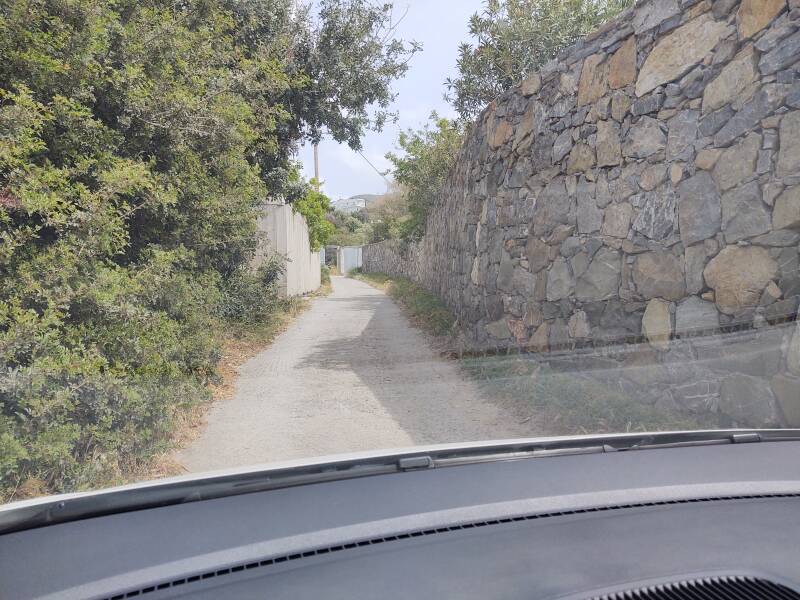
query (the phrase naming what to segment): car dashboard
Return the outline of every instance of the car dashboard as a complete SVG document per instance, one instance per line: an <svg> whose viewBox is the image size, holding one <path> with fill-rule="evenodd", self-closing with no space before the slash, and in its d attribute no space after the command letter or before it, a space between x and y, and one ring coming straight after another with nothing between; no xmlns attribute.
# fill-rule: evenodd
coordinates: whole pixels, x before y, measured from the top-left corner
<svg viewBox="0 0 800 600"><path fill-rule="evenodd" d="M782 598L800 598L800 442L786 441L585 453L477 462L438 468L411 468L397 472L306 484L78 519L0 534L0 598L158 599L163 598L301 599L306 598L463 599Z"/></svg>

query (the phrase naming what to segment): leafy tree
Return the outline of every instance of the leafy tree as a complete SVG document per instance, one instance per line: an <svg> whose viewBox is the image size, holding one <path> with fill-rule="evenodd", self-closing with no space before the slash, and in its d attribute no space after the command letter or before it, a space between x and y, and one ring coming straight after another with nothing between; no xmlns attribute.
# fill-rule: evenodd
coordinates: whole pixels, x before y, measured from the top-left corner
<svg viewBox="0 0 800 600"><path fill-rule="evenodd" d="M327 212L326 218L333 228L333 232L329 239L329 243L334 245L347 246L363 245L369 242L372 225L369 219L368 213L363 209L353 212L347 212L333 208Z"/></svg>
<svg viewBox="0 0 800 600"><path fill-rule="evenodd" d="M312 187L309 187L304 197L295 201L292 205L295 211L304 216L309 230L309 237L312 251L316 251L327 244L328 240L335 230L334 225L326 219L327 213L330 209L330 202L329 198ZM313 179L311 184L314 185L315 181Z"/></svg>
<svg viewBox="0 0 800 600"><path fill-rule="evenodd" d="M401 237L406 240L417 240L424 234L429 210L436 200L441 190L463 140L463 127L457 122L443 118L433 113L428 124L420 130L408 130L401 133L398 142L403 154L388 153L387 157L394 166L394 179L402 187L404 200L410 216L401 223Z"/></svg>
<svg viewBox="0 0 800 600"><path fill-rule="evenodd" d="M397 182L393 182L388 192L374 201L369 209L369 214L372 225L372 229L369 242L374 243L389 239L399 239L404 231L404 226L411 218L406 200L405 190Z"/></svg>
<svg viewBox="0 0 800 600"><path fill-rule="evenodd" d="M474 44L464 43L459 46L458 76L445 82L448 91L447 97L463 120L471 121L497 96L522 80L579 38L587 34L631 4L634 0L486 0L483 11L472 16L469 23L469 33L475 39Z"/></svg>
<svg viewBox="0 0 800 600"><path fill-rule="evenodd" d="M405 74L410 58L422 48L418 43L398 40L394 36L399 20L394 20L392 3L375 3L370 0L319 0L319 18L307 29L309 33L304 43L297 48L296 60L302 65L302 70L311 84L291 95L287 103L300 122L298 128L311 140L318 141L325 130L338 142L346 142L353 149L361 149L361 138L367 129L381 129L385 123L396 116L389 108L396 95L390 89L391 82ZM367 108L371 106L376 108L371 113Z"/></svg>
<svg viewBox="0 0 800 600"><path fill-rule="evenodd" d="M392 39L391 5L374 6L365 0L322 0L318 16L288 0L169 1L107 0L4 0L0 14L0 496L8 497L25 480L38 479L41 491L69 491L128 472L165 442L173 419L188 403L205 400L219 354L216 338L221 318L244 321L267 318L278 304L272 287L280 267L272 264L254 273L249 266L259 241L256 226L260 206L269 195L294 203L312 222L313 245L324 242L326 199L308 190L291 158L297 145L326 131L356 147L366 127L379 127L391 99L390 82L405 71L404 61L415 48Z"/></svg>

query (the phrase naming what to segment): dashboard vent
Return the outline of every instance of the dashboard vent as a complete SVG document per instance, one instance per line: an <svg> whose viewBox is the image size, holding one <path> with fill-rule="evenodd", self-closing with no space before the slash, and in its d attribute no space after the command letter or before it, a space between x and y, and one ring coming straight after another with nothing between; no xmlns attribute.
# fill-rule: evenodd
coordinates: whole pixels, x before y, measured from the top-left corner
<svg viewBox="0 0 800 600"><path fill-rule="evenodd" d="M800 593L780 584L763 579L745 576L718 576L656 585L599 596L595 596L592 600L755 600L800 600Z"/></svg>

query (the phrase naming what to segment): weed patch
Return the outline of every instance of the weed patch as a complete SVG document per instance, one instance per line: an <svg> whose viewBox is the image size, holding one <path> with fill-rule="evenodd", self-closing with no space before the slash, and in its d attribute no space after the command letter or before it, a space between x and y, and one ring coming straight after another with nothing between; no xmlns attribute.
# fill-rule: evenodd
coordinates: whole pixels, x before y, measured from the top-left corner
<svg viewBox="0 0 800 600"><path fill-rule="evenodd" d="M546 428L549 435L569 435L647 431L683 430L719 426L665 407L648 404L618 388L585 373L557 371L538 361L534 355L465 358L460 361L462 369L479 384L488 397L521 403L537 414L537 420Z"/></svg>
<svg viewBox="0 0 800 600"><path fill-rule="evenodd" d="M366 282L379 289L383 290L401 306L414 324L424 331L435 336L446 336L452 332L455 324L455 319L452 313L439 298L416 283L406 278L394 278L382 273L364 273L359 269L352 271L351 276Z"/></svg>
<svg viewBox="0 0 800 600"><path fill-rule="evenodd" d="M720 425L707 418L690 416L670 408L648 404L606 381L602 381L588 373L559 371L546 366L546 358L531 354L476 356L457 359L462 372L479 385L485 396L503 404L516 406L523 412L530 412L548 435L568 435L714 428ZM455 318L438 298L417 284L405 278L395 278L383 273L363 273L358 271L353 276L385 291L402 306L420 328L435 335L454 334Z"/></svg>

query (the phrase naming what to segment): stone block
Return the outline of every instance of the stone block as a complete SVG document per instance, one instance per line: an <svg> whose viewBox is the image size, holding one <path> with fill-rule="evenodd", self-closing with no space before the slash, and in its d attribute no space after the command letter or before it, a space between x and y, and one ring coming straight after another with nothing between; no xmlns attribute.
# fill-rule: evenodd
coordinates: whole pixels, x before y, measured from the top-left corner
<svg viewBox="0 0 800 600"><path fill-rule="evenodd" d="M696 244L685 249L684 260L684 267L687 293L692 294L697 294L701 292L704 287L703 271L705 267L708 256L704 244Z"/></svg>
<svg viewBox="0 0 800 600"><path fill-rule="evenodd" d="M718 330L719 326L719 315L714 304L703 300L696 296L691 296L677 304L675 331L676 335L688 335Z"/></svg>
<svg viewBox="0 0 800 600"><path fill-rule="evenodd" d="M707 13L696 18L676 29L659 41L648 56L640 70L636 85L636 96L641 97L655 88L678 78L704 59L720 41L730 35L731 29L725 22L715 20L712 15ZM651 10L660 5L660 3L643 6L643 9Z"/></svg>
<svg viewBox="0 0 800 600"><path fill-rule="evenodd" d="M621 203L608 206L605 211L604 220L601 232L604 235L617 238L623 238L627 237L630 225L633 210L630 204L626 203Z"/></svg>
<svg viewBox="0 0 800 600"><path fill-rule="evenodd" d="M798 306L800 302L800 297L796 296L777 301L768 306L765 310L765 317L769 323L773 324L795 319L798 313Z"/></svg>
<svg viewBox="0 0 800 600"><path fill-rule="evenodd" d="M666 136L659 121L651 117L644 116L630 129L626 137L623 149L623 155L631 158L646 158L664 149L666 145Z"/></svg>
<svg viewBox="0 0 800 600"><path fill-rule="evenodd" d="M674 232L677 220L676 209L676 198L672 187L668 185L653 191L637 195L631 198L631 202L636 208L636 217L632 225L633 230L638 232L651 240L660 241L665 239Z"/></svg>
<svg viewBox="0 0 800 600"><path fill-rule="evenodd" d="M782 118L779 131L780 147L776 169L776 176L783 177L795 175L800 171L800 111L792 111Z"/></svg>
<svg viewBox="0 0 800 600"><path fill-rule="evenodd" d="M606 94L608 90L607 65L604 63L605 55L600 53L587 57L584 61L578 86L578 92L577 103L579 107L594 102Z"/></svg>
<svg viewBox="0 0 800 600"><path fill-rule="evenodd" d="M506 340L512 337L511 331L505 318L503 318L488 324L484 327L487 333L491 338L498 340Z"/></svg>
<svg viewBox="0 0 800 600"><path fill-rule="evenodd" d="M743 134L748 132L757 127L762 119L768 116L780 106L788 91L788 86L781 84L767 84L753 96L753 98L746 102L739 111L725 119L723 124L714 137L714 143L718 146L726 146ZM721 113L720 120L726 116ZM703 129L703 124L701 120L701 133ZM710 117L718 113L711 113ZM710 133L703 133L703 135L710 135Z"/></svg>
<svg viewBox="0 0 800 600"><path fill-rule="evenodd" d="M683 157L687 149L692 146L698 137L699 127L699 111L686 110L678 113L672 118L668 122L669 131L667 141L667 160L673 160Z"/></svg>
<svg viewBox="0 0 800 600"><path fill-rule="evenodd" d="M761 147L762 139L758 133L750 133L740 142L723 151L713 170L713 177L719 189L724 191L732 188L751 177L755 174L757 157Z"/></svg>
<svg viewBox="0 0 800 600"><path fill-rule="evenodd" d="M594 149L587 144L580 142L573 146L568 158L567 167L567 173L572 174L581 173L587 171L593 167L596 161Z"/></svg>
<svg viewBox="0 0 800 600"><path fill-rule="evenodd" d="M733 244L741 240L748 239L769 232L771 227L770 217L765 204L761 201L761 191L757 181L752 181L726 193L722 197L722 216L725 239L728 244Z"/></svg>
<svg viewBox="0 0 800 600"><path fill-rule="evenodd" d="M648 304L643 317L642 324L642 331L648 340L651 346L660 350L665 350L669 347L669 343L672 333L672 316L670 310L670 303L660 299L652 299Z"/></svg>
<svg viewBox="0 0 800 600"><path fill-rule="evenodd" d="M751 46L745 49L723 68L717 77L708 83L703 94L703 112L706 113L720 108L735 101L740 94L757 79L758 73L755 56Z"/></svg>
<svg viewBox="0 0 800 600"><path fill-rule="evenodd" d="M800 226L800 186L795 186L785 190L775 201L773 213L773 226L776 230L794 228Z"/></svg>
<svg viewBox="0 0 800 600"><path fill-rule="evenodd" d="M678 216L681 239L685 247L703 240L714 237L721 229L721 200L716 186L711 176L706 172L702 171L680 183L677 189L678 195Z"/></svg>
<svg viewBox="0 0 800 600"><path fill-rule="evenodd" d="M680 260L672 254L664 252L650 252L638 256L633 269L633 279L636 286L636 290L643 298L661 298L669 300L677 300L683 297L686 292L683 268Z"/></svg>
<svg viewBox="0 0 800 600"><path fill-rule="evenodd" d="M597 158L597 166L602 167L619 165L621 161L620 129L618 124L612 121L601 121L597 122L596 152Z"/></svg>
<svg viewBox="0 0 800 600"><path fill-rule="evenodd" d="M659 0L658 2L643 4L636 9L632 21L634 30L637 35L645 32L680 14L680 7L677 0Z"/></svg>
<svg viewBox="0 0 800 600"><path fill-rule="evenodd" d="M704 272L705 282L715 291L715 301L719 310L727 314L736 314L747 308L757 306L764 288L778 275L778 265L765 248L728 246L710 261Z"/></svg>
<svg viewBox="0 0 800 600"><path fill-rule="evenodd" d="M618 294L621 270L621 256L619 252L606 248L601 248L594 256L587 270L576 282L575 294L577 301L588 302L606 300Z"/></svg>
<svg viewBox="0 0 800 600"><path fill-rule="evenodd" d="M610 58L608 64L608 85L613 89L622 88L632 83L636 80L637 70L637 59L636 36L630 36Z"/></svg>
<svg viewBox="0 0 800 600"><path fill-rule="evenodd" d="M498 149L506 143L510 139L513 134L513 127L506 119L494 118L487 132L490 147L494 150Z"/></svg>
<svg viewBox="0 0 800 600"><path fill-rule="evenodd" d="M547 284L547 300L552 302L569 297L574 292L575 280L570 268L569 264L564 258L558 258L553 263L548 273Z"/></svg>

